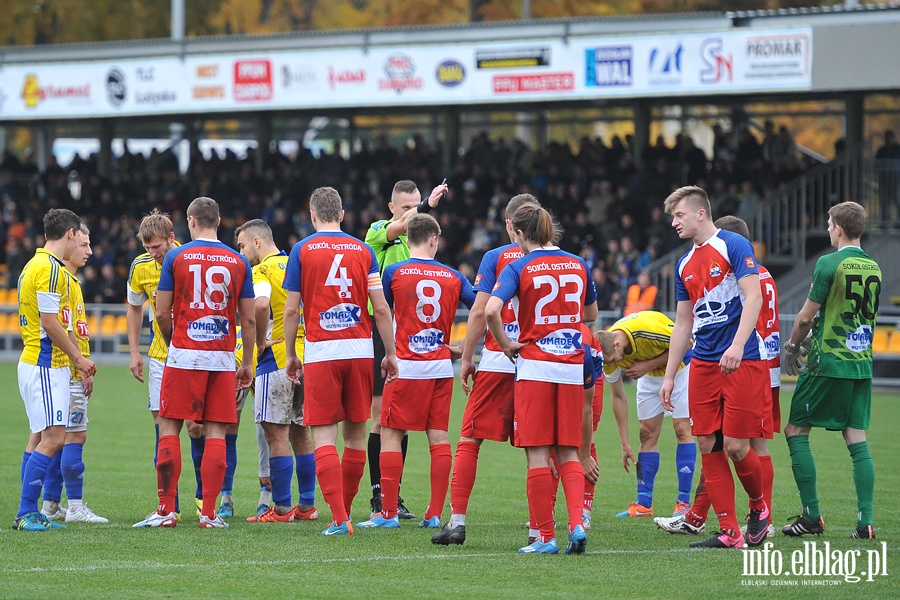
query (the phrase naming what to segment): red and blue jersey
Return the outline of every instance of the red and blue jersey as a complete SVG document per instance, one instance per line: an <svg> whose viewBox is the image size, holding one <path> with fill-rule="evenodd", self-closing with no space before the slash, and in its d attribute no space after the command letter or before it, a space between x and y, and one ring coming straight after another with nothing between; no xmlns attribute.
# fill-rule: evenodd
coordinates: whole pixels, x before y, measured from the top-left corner
<svg viewBox="0 0 900 600"><path fill-rule="evenodd" d="M317 232L295 244L290 253L283 286L285 290L301 293L304 313L306 337L304 362L308 364L328 360L363 358L373 358L372 323L366 310L369 291L382 288L377 260L371 247L354 237L340 231Z"/></svg>
<svg viewBox="0 0 900 600"><path fill-rule="evenodd" d="M162 265L158 291L173 291L173 323L172 338L166 362L167 367L191 370L222 371L234 371L238 299L254 298L251 268L248 260L236 251L217 240L198 239L167 252Z"/></svg>
<svg viewBox="0 0 900 600"><path fill-rule="evenodd" d="M384 268L383 287L386 300L394 311L395 340L400 379L421 379L452 378L454 374L447 345L455 318L457 307L460 301L470 309L474 302L475 294L469 281L457 271L432 259L411 258Z"/></svg>
<svg viewBox="0 0 900 600"><path fill-rule="evenodd" d="M583 356L582 327L584 306L596 303L597 293L585 263L581 258L554 247L536 249L508 265L501 273L492 295L506 303L516 297L517 318L520 328L519 343L528 344L520 350L516 368L516 379L583 385Z"/></svg>
<svg viewBox="0 0 900 600"><path fill-rule="evenodd" d="M757 332L763 339L765 351L764 359L768 361L770 374L771 387L780 387L781 368L780 363L781 350L780 337L780 322L778 308L778 294L774 279L766 267L759 264L758 268L763 302L756 328Z"/></svg>
<svg viewBox="0 0 900 600"><path fill-rule="evenodd" d="M490 294L493 290L499 275L507 265L524 256L518 244L510 244L489 251L483 256L475 281L474 288L475 292L484 292ZM478 367L480 371L492 372L515 373L515 367L501 351L499 346L490 331L486 331L484 347ZM517 342L519 335L519 327L512 301L508 301L501 311L501 320L505 331L511 342Z"/></svg>
<svg viewBox="0 0 900 600"><path fill-rule="evenodd" d="M691 301L693 316L694 357L701 360L717 362L731 345L738 330L745 299L738 281L746 276L759 274L751 243L741 235L720 229L708 240L700 245L696 245L678 261L676 269L676 301ZM746 342L742 358L746 360L761 360L765 355L765 347L759 333L755 331Z"/></svg>
<svg viewBox="0 0 900 600"><path fill-rule="evenodd" d="M588 326L582 322L582 341L584 353L583 369L584 383L584 388L588 389L595 386L598 382L602 382L604 365L601 347Z"/></svg>

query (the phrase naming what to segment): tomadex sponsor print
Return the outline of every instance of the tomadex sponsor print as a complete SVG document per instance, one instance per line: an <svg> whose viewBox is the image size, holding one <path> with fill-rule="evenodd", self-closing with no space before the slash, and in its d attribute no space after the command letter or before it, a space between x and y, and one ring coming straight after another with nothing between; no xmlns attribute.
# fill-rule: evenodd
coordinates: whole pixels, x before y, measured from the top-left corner
<svg viewBox="0 0 900 600"><path fill-rule="evenodd" d="M361 322L361 308L357 305L343 303L334 306L325 311L319 312L319 320L321 328L327 331L336 331L354 327Z"/></svg>

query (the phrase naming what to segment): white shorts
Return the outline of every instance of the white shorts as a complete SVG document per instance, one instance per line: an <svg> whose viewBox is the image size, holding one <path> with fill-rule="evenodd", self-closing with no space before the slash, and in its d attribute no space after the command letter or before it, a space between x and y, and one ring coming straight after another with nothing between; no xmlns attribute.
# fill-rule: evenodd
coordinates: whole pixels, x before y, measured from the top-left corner
<svg viewBox="0 0 900 600"><path fill-rule="evenodd" d="M160 394L163 372L165 363L156 359L149 359L149 399L148 410L154 412L159 412L160 408Z"/></svg>
<svg viewBox="0 0 900 600"><path fill-rule="evenodd" d="M301 386L296 386L286 378L286 370L279 370L262 375L258 375L255 380L254 397L254 406L255 420L258 424L263 422L286 425L294 423L302 426L303 408L303 390Z"/></svg>
<svg viewBox="0 0 900 600"><path fill-rule="evenodd" d="M70 390L70 399L69 420L66 429L67 433L81 432L86 431L88 422L88 398L84 393L83 382L80 380L71 380L69 388Z"/></svg>
<svg viewBox="0 0 900 600"><path fill-rule="evenodd" d="M17 369L17 374L20 393L24 403L29 422L29 426L32 433L39 433L50 427L67 425L69 417L70 387L71 372L68 366L56 368L41 367L19 361Z"/></svg>
<svg viewBox="0 0 900 600"><path fill-rule="evenodd" d="M688 389L688 382L690 365L686 365L683 369L676 374L674 388L672 394L673 412L668 412L663 409L659 395L664 380L663 376L651 376L647 375L637 380L637 413L639 421L651 419L663 413L674 418L689 418Z"/></svg>

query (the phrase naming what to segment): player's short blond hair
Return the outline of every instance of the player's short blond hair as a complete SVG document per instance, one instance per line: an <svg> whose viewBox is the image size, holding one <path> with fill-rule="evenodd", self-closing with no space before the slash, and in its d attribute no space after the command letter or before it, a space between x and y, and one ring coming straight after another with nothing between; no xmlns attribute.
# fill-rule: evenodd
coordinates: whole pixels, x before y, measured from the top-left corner
<svg viewBox="0 0 900 600"><path fill-rule="evenodd" d="M342 201L338 191L331 187L319 187L312 192L310 199L310 210L315 212L319 220L325 223L339 223L341 219L342 205Z"/></svg>
<svg viewBox="0 0 900 600"><path fill-rule="evenodd" d="M214 228L218 228L220 216L217 202L210 197L198 197L193 200L188 207L186 213L188 217L193 217L196 221L198 227L206 229Z"/></svg>
<svg viewBox="0 0 900 600"><path fill-rule="evenodd" d="M263 219L252 219L239 226L235 231L235 239L242 233L245 233L249 238L258 237L265 242L272 243L273 241L273 234L269 225Z"/></svg>
<svg viewBox="0 0 900 600"><path fill-rule="evenodd" d="M140 241L144 244L149 244L153 238L168 239L173 231L173 224L168 214L160 211L154 208L151 212L143 217L139 225L137 236Z"/></svg>
<svg viewBox="0 0 900 600"><path fill-rule="evenodd" d="M664 209L667 214L673 214L676 206L683 200L687 200L690 205L697 210L705 210L708 218L712 218L712 214L710 202L706 191L699 187L695 186L684 186L671 193L666 199L664 205Z"/></svg>
<svg viewBox="0 0 900 600"><path fill-rule="evenodd" d="M439 224L435 218L427 214L416 214L409 218L407 225L408 244L417 246L427 244L432 237L441 235L441 229Z"/></svg>

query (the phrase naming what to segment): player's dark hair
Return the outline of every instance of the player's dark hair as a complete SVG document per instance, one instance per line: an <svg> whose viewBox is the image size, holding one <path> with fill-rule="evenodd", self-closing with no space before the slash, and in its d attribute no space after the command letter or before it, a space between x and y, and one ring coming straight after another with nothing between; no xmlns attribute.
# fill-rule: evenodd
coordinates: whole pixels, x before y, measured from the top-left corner
<svg viewBox="0 0 900 600"><path fill-rule="evenodd" d="M235 231L235 239L244 231L249 238L258 237L264 241L270 243L274 241L273 235L270 227L263 219L252 219L237 227Z"/></svg>
<svg viewBox="0 0 900 600"><path fill-rule="evenodd" d="M845 201L834 206L828 211L833 224L842 227L845 235L848 239L855 240L860 238L864 232L867 215L865 208L856 202L850 201Z"/></svg>
<svg viewBox="0 0 900 600"><path fill-rule="evenodd" d="M339 193L333 187L319 187L312 192L310 199L310 210L315 212L319 220L325 223L339 223L341 219L342 203Z"/></svg>
<svg viewBox="0 0 900 600"><path fill-rule="evenodd" d="M207 197L198 197L193 200L188 207L186 213L188 217L193 217L199 227L204 229L217 228L219 224L219 207L214 199Z"/></svg>
<svg viewBox="0 0 900 600"><path fill-rule="evenodd" d="M436 219L430 215L426 214L416 214L409 218L407 225L408 244L417 246L427 244L432 237L441 235L441 229Z"/></svg>
<svg viewBox="0 0 900 600"><path fill-rule="evenodd" d="M505 214L506 218L511 218L518 208L523 205L528 203L540 206L540 203L534 195L527 193L522 193L512 197L507 204L505 210Z"/></svg>
<svg viewBox="0 0 900 600"><path fill-rule="evenodd" d="M45 215L43 219L44 234L48 241L54 241L59 240L64 237L69 230L73 230L73 234L79 230L81 226L81 220L72 210L55 208L49 210Z"/></svg>
<svg viewBox="0 0 900 600"><path fill-rule="evenodd" d="M173 225L169 215L154 208L151 212L143 217L139 225L137 237L145 244L149 244L153 238L159 238L168 240L173 230Z"/></svg>
<svg viewBox="0 0 900 600"><path fill-rule="evenodd" d="M717 227L724 230L739 234L749 241L752 241L748 225L743 219L732 215L726 215L716 220L714 224Z"/></svg>
<svg viewBox="0 0 900 600"><path fill-rule="evenodd" d="M670 215L674 213L675 208L682 200L686 200L697 210L705 210L708 218L712 218L712 214L710 202L706 191L699 187L695 186L684 186L676 190L666 198L664 205L665 212Z"/></svg>
<svg viewBox="0 0 900 600"><path fill-rule="evenodd" d="M514 231L520 231L528 241L544 246L551 244L557 237L561 229L550 213L540 206L532 204L524 204L517 209L510 220Z"/></svg>
<svg viewBox="0 0 900 600"><path fill-rule="evenodd" d="M391 202L396 202L401 194L404 193L414 194L418 189L416 184L410 180L401 180L396 182L393 188L391 196Z"/></svg>

